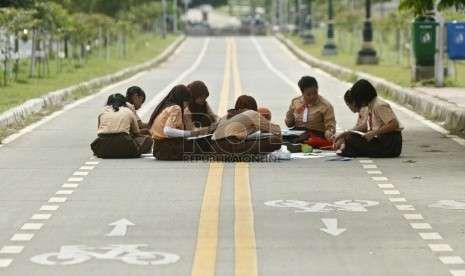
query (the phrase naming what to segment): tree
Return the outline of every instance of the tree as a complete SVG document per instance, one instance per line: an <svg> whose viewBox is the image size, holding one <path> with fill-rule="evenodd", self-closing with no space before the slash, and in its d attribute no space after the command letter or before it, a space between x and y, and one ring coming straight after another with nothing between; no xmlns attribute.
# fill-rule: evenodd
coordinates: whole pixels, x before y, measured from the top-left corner
<svg viewBox="0 0 465 276"><path fill-rule="evenodd" d="M398 7L399 12L404 13L404 12L413 11L415 16L421 16L426 15L427 11L434 9L435 0L401 0ZM438 7L439 10L443 10L447 8L454 7L458 10L465 10L465 4L463 0L440 0Z"/></svg>

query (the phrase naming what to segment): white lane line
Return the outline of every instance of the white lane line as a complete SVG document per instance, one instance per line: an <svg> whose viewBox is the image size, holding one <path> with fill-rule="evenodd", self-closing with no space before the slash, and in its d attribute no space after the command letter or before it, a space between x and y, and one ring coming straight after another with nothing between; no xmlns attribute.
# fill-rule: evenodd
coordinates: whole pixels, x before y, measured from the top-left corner
<svg viewBox="0 0 465 276"><path fill-rule="evenodd" d="M449 272L454 276L465 276L465 270L450 270Z"/></svg>
<svg viewBox="0 0 465 276"><path fill-rule="evenodd" d="M382 174L382 171L367 171L368 174Z"/></svg>
<svg viewBox="0 0 465 276"><path fill-rule="evenodd" d="M363 164L368 164L373 163L373 160L369 160L361 159L358 161Z"/></svg>
<svg viewBox="0 0 465 276"><path fill-rule="evenodd" d="M459 256L440 256L439 258L442 263L445 264L463 264L465 263L463 259Z"/></svg>
<svg viewBox="0 0 465 276"><path fill-rule="evenodd" d="M44 224L42 223L25 223L21 228L21 230L37 230L41 229Z"/></svg>
<svg viewBox="0 0 465 276"><path fill-rule="evenodd" d="M60 207L57 205L44 205L38 210L43 211L55 211Z"/></svg>
<svg viewBox="0 0 465 276"><path fill-rule="evenodd" d="M33 238L34 234L30 233L27 233L23 234L16 234L9 240L12 241L29 241Z"/></svg>
<svg viewBox="0 0 465 276"><path fill-rule="evenodd" d="M84 164L89 165L98 165L99 163L99 161L88 161Z"/></svg>
<svg viewBox="0 0 465 276"><path fill-rule="evenodd" d="M24 246L3 246L0 250L0 254L17 254L21 253L24 248Z"/></svg>
<svg viewBox="0 0 465 276"><path fill-rule="evenodd" d="M383 190L383 193L387 195L398 195L401 193L397 190Z"/></svg>
<svg viewBox="0 0 465 276"><path fill-rule="evenodd" d="M411 227L414 229L432 229L431 225L428 223L410 223Z"/></svg>
<svg viewBox="0 0 465 276"><path fill-rule="evenodd" d="M386 177L373 177L371 178L375 181L386 181L389 179Z"/></svg>
<svg viewBox="0 0 465 276"><path fill-rule="evenodd" d="M47 220L51 218L52 216L52 214L35 214L29 219L36 220Z"/></svg>
<svg viewBox="0 0 465 276"><path fill-rule="evenodd" d="M3 267L7 267L12 263L13 259L0 259L0 267L5 268Z"/></svg>
<svg viewBox="0 0 465 276"><path fill-rule="evenodd" d="M403 214L404 218L408 220L422 220L424 219L422 215L420 214Z"/></svg>
<svg viewBox="0 0 465 276"><path fill-rule="evenodd" d="M67 197L53 197L49 199L48 202L53 203L62 203L66 201L67 199Z"/></svg>
<svg viewBox="0 0 465 276"><path fill-rule="evenodd" d="M96 167L92 166L82 166L78 169L81 170L92 170Z"/></svg>
<svg viewBox="0 0 465 276"><path fill-rule="evenodd" d="M439 233L433 232L426 232L424 233L419 233L422 239L427 240L441 240L443 239L441 235Z"/></svg>
<svg viewBox="0 0 465 276"><path fill-rule="evenodd" d="M433 252L452 252L453 250L449 244L428 244L428 245Z"/></svg>
<svg viewBox="0 0 465 276"><path fill-rule="evenodd" d="M87 171L77 171L73 173L73 176L86 176L90 173Z"/></svg>
<svg viewBox="0 0 465 276"><path fill-rule="evenodd" d="M392 184L378 184L378 187L383 189L388 188L394 188L394 185Z"/></svg>
<svg viewBox="0 0 465 276"><path fill-rule="evenodd" d="M392 202L407 202L406 198L389 198L389 201Z"/></svg>
<svg viewBox="0 0 465 276"><path fill-rule="evenodd" d="M416 209L411 205L395 205L396 208L400 211L413 211Z"/></svg>
<svg viewBox="0 0 465 276"><path fill-rule="evenodd" d="M77 184L66 183L62 185L62 188L76 188L80 185L76 183Z"/></svg>
<svg viewBox="0 0 465 276"><path fill-rule="evenodd" d="M377 169L378 168L377 165L369 164L367 165L362 165L364 169Z"/></svg>
<svg viewBox="0 0 465 276"><path fill-rule="evenodd" d="M83 181L83 178L74 178L72 177L67 180L69 182L79 182Z"/></svg>
<svg viewBox="0 0 465 276"><path fill-rule="evenodd" d="M55 193L58 195L69 195L73 194L74 191L72 190L60 190Z"/></svg>

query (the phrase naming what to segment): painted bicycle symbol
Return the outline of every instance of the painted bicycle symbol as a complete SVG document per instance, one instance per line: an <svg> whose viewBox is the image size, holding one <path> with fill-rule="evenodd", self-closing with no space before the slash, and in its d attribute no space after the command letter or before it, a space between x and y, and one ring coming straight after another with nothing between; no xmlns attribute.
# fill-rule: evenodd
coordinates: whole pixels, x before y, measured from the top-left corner
<svg viewBox="0 0 465 276"><path fill-rule="evenodd" d="M366 200L343 200L337 201L333 203L324 203L310 202L295 200L277 200L273 201L269 201L264 203L269 206L276 207L294 208L299 209L294 212L324 212L337 211L360 212L365 212L367 211L366 207L374 206L379 204L379 202Z"/></svg>
<svg viewBox="0 0 465 276"><path fill-rule="evenodd" d="M180 258L178 255L169 253L154 251L142 251L138 248L148 246L144 244L129 245L131 244L111 244L110 246L97 248L93 247L88 247L84 245L69 245L61 246L59 252L50 252L38 255L31 258L32 262L43 265L55 265L59 264L64 265L80 264L93 258L103 260L119 260L127 264L144 265L160 265L173 263L177 262Z"/></svg>

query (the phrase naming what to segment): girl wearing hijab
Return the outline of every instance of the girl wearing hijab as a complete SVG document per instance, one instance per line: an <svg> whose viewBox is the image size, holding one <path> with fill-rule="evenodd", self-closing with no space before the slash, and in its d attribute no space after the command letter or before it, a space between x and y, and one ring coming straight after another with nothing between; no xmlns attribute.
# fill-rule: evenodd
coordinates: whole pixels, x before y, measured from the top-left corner
<svg viewBox="0 0 465 276"><path fill-rule="evenodd" d="M121 94L117 93L109 96L107 100L106 106L102 108L98 117L98 137L90 144L95 156L102 158L131 158L140 157L142 153L149 152L153 142L150 136L146 135L141 135L137 123L136 117L132 111L126 107L125 97Z"/></svg>
<svg viewBox="0 0 465 276"><path fill-rule="evenodd" d="M355 129L363 132L362 135L350 132L344 139L344 143L341 145L339 155L347 157L397 157L401 154L402 148L402 137L401 132L403 128L389 104L378 97L376 90L371 83L363 78L355 83L350 90L354 101L354 106L359 109L366 108L366 115L364 119L364 123L361 124Z"/></svg>
<svg viewBox="0 0 465 276"><path fill-rule="evenodd" d="M196 80L187 85L188 88L191 92L192 98L187 107L184 111L184 117L186 121L186 129L189 130L199 129L202 134L207 134L215 125L219 118L212 110L210 106L207 101L207 99L209 96L209 91L207 87L204 82Z"/></svg>
<svg viewBox="0 0 465 276"><path fill-rule="evenodd" d="M191 93L185 85L176 85L158 105L153 112L149 121L149 125L151 125L150 131L154 140L153 152L153 156L159 160L182 160L191 154L195 153L196 145L193 140L186 139L187 137L198 136L199 130L186 130L183 118L185 109L191 99Z"/></svg>
<svg viewBox="0 0 465 276"><path fill-rule="evenodd" d="M217 159L224 161L250 161L255 160L254 157L265 155L278 149L280 149L282 141L280 125L273 124L257 111L257 104L254 98L246 95L241 95L236 101L235 108L228 110L227 115L221 118L218 123L215 131L212 137L212 147L218 155Z"/></svg>

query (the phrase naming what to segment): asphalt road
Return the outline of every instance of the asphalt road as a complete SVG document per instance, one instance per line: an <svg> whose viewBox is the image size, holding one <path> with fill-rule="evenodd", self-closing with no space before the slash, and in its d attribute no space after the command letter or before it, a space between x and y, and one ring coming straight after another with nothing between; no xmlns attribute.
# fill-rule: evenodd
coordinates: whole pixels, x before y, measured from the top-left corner
<svg viewBox="0 0 465 276"><path fill-rule="evenodd" d="M208 85L210 92L209 102L220 115L233 106L235 98L242 93L254 96L260 106L267 106L273 113L272 121L284 125L284 116L291 99L299 94L297 82L302 75L316 76L320 86L319 92L334 104L339 129L350 128L357 119L344 104L342 96L350 85L300 62L272 37L198 37L188 39L170 59L158 67L106 88L94 95L79 101L11 138L0 149L0 276L97 275L201 275L236 276L313 275L423 275L465 275L465 240L464 147L446 136L440 128L407 110L392 104L405 129L403 154L397 159L354 159L342 162L326 157L276 162L244 163L168 162L155 160L150 154L138 159L103 160L93 157L89 146L96 135L97 113L110 93L124 93L127 87L138 84L146 91L148 98L140 113L146 122L155 105L174 85L200 79Z"/></svg>

